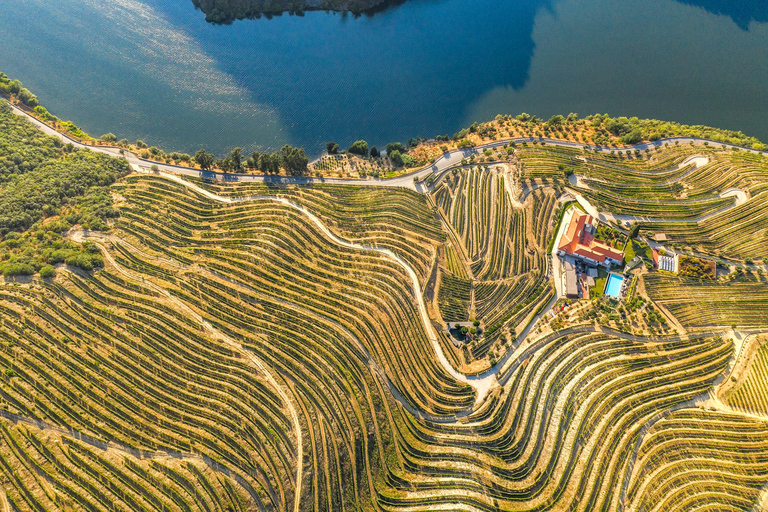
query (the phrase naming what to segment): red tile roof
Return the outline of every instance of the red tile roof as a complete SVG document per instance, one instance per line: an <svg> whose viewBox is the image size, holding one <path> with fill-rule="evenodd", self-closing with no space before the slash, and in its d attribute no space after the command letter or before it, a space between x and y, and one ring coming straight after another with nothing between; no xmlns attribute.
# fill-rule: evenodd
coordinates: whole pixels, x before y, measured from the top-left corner
<svg viewBox="0 0 768 512"><path fill-rule="evenodd" d="M561 238L560 242L559 249L565 253L586 258L602 263L608 258L619 262L623 261L624 253L613 248L601 241L593 238L589 233L585 233L585 226L593 224L593 220L592 216L575 212L567 229Z"/></svg>

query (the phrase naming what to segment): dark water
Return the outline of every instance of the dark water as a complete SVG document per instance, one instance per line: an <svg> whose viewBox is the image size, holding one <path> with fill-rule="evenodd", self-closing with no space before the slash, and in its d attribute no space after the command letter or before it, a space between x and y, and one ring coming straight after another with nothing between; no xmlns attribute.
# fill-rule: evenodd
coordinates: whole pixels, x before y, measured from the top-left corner
<svg viewBox="0 0 768 512"><path fill-rule="evenodd" d="M51 111L97 136L108 131L130 139L140 138L169 150L193 151L202 146L220 153L235 146L263 150L291 142L316 155L328 139L346 145L361 137L376 145L417 136L449 135L472 122L490 119L499 113L527 112L544 117L557 113L632 115L736 129L768 141L768 11L764 1L686 0L412 0L369 18L320 13L238 22L228 26L210 26L188 0L13 0L3 3L0 19L0 70L25 82Z"/></svg>

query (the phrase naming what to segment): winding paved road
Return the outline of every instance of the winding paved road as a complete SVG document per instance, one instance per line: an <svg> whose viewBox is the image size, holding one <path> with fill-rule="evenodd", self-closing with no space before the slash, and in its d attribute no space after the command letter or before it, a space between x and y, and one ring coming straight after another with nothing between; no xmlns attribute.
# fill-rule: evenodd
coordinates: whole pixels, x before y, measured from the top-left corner
<svg viewBox="0 0 768 512"><path fill-rule="evenodd" d="M582 207L591 215L605 222L613 222L621 225L626 222L682 223L701 223L727 211L743 204L748 200L747 193L743 190L736 188L730 188L717 195L721 198L735 197L734 203L697 217L689 218L666 219L661 217L654 217L631 215L615 214L608 212L599 212L589 201L576 191L577 189L592 190L588 182L604 182L604 180L573 174L568 179L575 189L567 189L577 200ZM680 164L666 172L673 172L689 165L694 165L691 169L683 174L664 183L671 184L679 181L695 170L708 164L709 160L706 156L695 155L687 158ZM709 201L711 197L696 199L675 201L684 204L691 204ZM649 205L653 204L649 200Z"/></svg>
<svg viewBox="0 0 768 512"><path fill-rule="evenodd" d="M197 177L206 177L235 182L257 182L281 184L333 184L363 186L402 187L422 193L428 192L428 186L421 181L432 173L439 173L457 165L465 158L507 144L510 140L498 141L470 149L452 151L438 158L433 165L402 176L390 179L368 180L301 177L281 177L246 174L228 174L209 172L145 160L130 152L120 153L119 148L83 144L60 133L12 105L14 112L25 117L44 132L74 146L125 159L136 171L156 165L161 176L187 187L212 200L225 203L262 200L276 201L302 213L330 240L339 245L359 250L376 252L399 264L410 277L414 297L425 329L441 366L454 378L473 387L476 392L475 407L482 402L492 387L504 383L526 358L554 339L576 332L595 332L601 330L593 326L583 326L565 329L539 339L526 348L522 348L522 343L540 318L548 312L560 296L558 282L555 287L555 294L540 314L533 318L515 344L492 369L477 376L467 376L454 369L443 352L429 318L418 278L414 270L401 258L391 250L347 241L337 236L315 215L302 206L282 198L269 196L225 197L214 194L180 178L178 174ZM288 408L297 437L297 459L294 510L299 511L302 484L303 454L302 432L297 412L290 398L265 365L252 353L219 332L200 316L199 321L209 330L218 334L224 342L244 351L280 395ZM591 213L602 220L676 222L670 220L621 215L601 214L581 195L573 191L579 201ZM733 148L738 146L695 138L677 137L633 146L629 149L645 150L669 142L710 144ZM580 149L585 146L579 143L527 137L513 139L515 143L530 142L544 142L552 146ZM731 189L720 194L721 197L736 197L735 204L725 209L729 209L744 203L748 199L743 190ZM693 164L697 168L708 163L707 157L694 156L686 160L677 167ZM641 342L649 340L616 331L603 330L615 336ZM632 465L628 466L622 489L623 496L635 470ZM697 222L721 213L722 209L696 219L677 220L677 222ZM580 177L574 176L572 183L575 188L590 188ZM633 453L634 458L646 432L653 423L645 426ZM596 152L607 153L618 148L596 147ZM767 157L768 153L746 148L738 148ZM66 432L70 436L90 442L78 433ZM199 316L185 304L181 303L195 317ZM507 184L507 189L511 199L512 192ZM108 252L104 249L104 254L109 258ZM214 467L220 471L227 468Z"/></svg>
<svg viewBox="0 0 768 512"><path fill-rule="evenodd" d="M487 149L499 148L509 143L536 142L558 147L581 149L586 145L580 143L531 137L526 137L497 141L474 148L454 151L444 154L430 166L396 178L373 180L297 177L282 177L247 174L230 174L202 171L196 169L149 161L140 158L131 152L120 153L119 147L86 145L58 132L15 106L11 105L15 113L25 117L47 134L57 137L64 142L119 158L125 158L134 169L140 171L156 165L159 175L185 186L212 200L229 203L242 201L269 200L280 202L303 213L333 242L343 246L361 250L378 252L400 265L410 276L414 294L423 323L440 363L448 373L458 381L471 385L477 392L476 405L480 403L495 384L497 375L515 350L511 350L491 369L477 376L466 376L454 369L443 352L428 316L421 289L416 273L405 261L390 250L346 241L337 236L316 216L302 206L282 198L268 196L230 197L219 196L182 179L178 175L215 178L223 181L242 182L257 182L281 184L334 184L364 186L397 187L408 188L424 194L429 188L421 180L434 173L439 173L460 164L462 159L478 154ZM649 143L638 144L629 148L642 150L657 147L668 142L711 144L735 149L739 146L702 139L685 137L672 137ZM534 318L518 339L518 346L527 336L530 330L560 297L556 287L556 293L541 313ZM697 168L708 163L707 157L695 156L684 160L677 168L693 163ZM575 194L595 217L602 217L580 194ZM744 200L743 191L724 191L724 197L735 194L738 203ZM605 153L618 149L613 147L587 146L595 151ZM768 153L746 148L738 148L753 153L768 156Z"/></svg>
<svg viewBox="0 0 768 512"><path fill-rule="evenodd" d="M232 174L207 171L146 160L129 151L122 155L118 147L83 144L57 131L12 104L13 112L25 117L47 134L57 137L65 143L71 143L76 147L89 149L93 151L120 158L124 158L135 168L139 166L149 167L156 165L160 171L197 177L214 178L224 181L239 182L257 182L279 184L329 184L388 187L403 187L422 193L428 192L428 186L420 181L433 173L438 173L459 164L463 158L480 154L486 149L499 148L511 142L520 143L545 143L551 146L582 150L585 144L575 142L533 137L521 137L496 141L473 148L452 151L441 156L431 165L398 177L387 179L347 179L258 175L252 174ZM649 143L644 143L629 147L621 148L605 146L586 146L597 152L604 153L620 149L634 149L643 150L660 146L668 142L720 145L729 148L738 148L752 153L768 156L768 152L763 152L756 150L704 139L685 137L672 137Z"/></svg>
<svg viewBox="0 0 768 512"><path fill-rule="evenodd" d="M414 270L399 256L389 249L351 242L341 238L332 232L321 219L301 205L280 197L272 196L252 196L228 197L220 196L193 184L176 175L164 173L154 173L157 175L180 184L213 201L224 203L234 203L256 201L271 201L280 203L300 212L305 216L329 239L334 243L345 247L368 252L376 252L395 262L405 270L411 280L412 290L425 330L435 351L438 360L445 371L458 381L468 384L476 390L476 404L481 403L495 382L495 371L490 371L480 376L467 376L457 371L449 362L443 351L429 317L418 277Z"/></svg>

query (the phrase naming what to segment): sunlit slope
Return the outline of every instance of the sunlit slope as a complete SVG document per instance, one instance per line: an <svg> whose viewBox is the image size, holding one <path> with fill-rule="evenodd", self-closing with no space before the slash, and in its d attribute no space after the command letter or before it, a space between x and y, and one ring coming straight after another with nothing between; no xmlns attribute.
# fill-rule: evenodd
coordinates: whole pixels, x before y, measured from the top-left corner
<svg viewBox="0 0 768 512"><path fill-rule="evenodd" d="M509 161L461 166L435 179L426 193L366 186L297 186L208 182L149 172L134 172L108 188L118 215L101 224L73 225L62 240L51 225L2 239L4 258L19 257L21 241L39 237L65 248L75 244L105 266L92 270L60 263L54 277L8 275L0 283L0 504L7 510L351 511L366 510L574 511L749 510L757 506L768 477L768 418L760 398L765 362L761 351L744 374L729 372L739 361L732 339L745 339L766 328L766 282L757 255L763 240L743 224L724 246L717 245L699 229L743 209L761 219L765 161L714 148L671 147L631 158L520 144ZM547 312L555 293L550 247L564 203L577 198L600 213L627 216L648 236L655 225L686 227L667 234L676 250L709 254L744 269L708 281L645 270L634 294L643 295L646 314L656 306L681 326L677 334L643 337L634 329L616 330L590 316L575 314L567 324ZM486 336L456 349L443 329L448 315L476 316ZM721 403L711 390L732 381L734 391ZM527 329L538 313L544 315L540 325Z"/></svg>

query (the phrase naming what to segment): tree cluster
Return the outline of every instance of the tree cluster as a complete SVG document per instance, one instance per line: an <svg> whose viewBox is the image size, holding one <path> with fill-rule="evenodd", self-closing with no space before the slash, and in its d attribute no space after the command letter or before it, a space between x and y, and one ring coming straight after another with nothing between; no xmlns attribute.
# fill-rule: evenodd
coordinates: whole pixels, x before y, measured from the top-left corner
<svg viewBox="0 0 768 512"><path fill-rule="evenodd" d="M281 168L285 169L287 174L294 176L303 176L307 174L307 167L309 160L306 156L303 148L297 148L289 145L284 145L279 152L269 153L260 153L255 151L245 162L247 168L254 171L259 171L265 174L278 174Z"/></svg>
<svg viewBox="0 0 768 512"><path fill-rule="evenodd" d="M234 20L259 18L263 16L269 19L287 12L292 15L303 16L305 11L312 10L337 11L359 13L379 8L385 8L390 2L385 0L251 0L192 0L195 6L205 13L205 18L209 23L220 24L231 24Z"/></svg>
<svg viewBox="0 0 768 512"><path fill-rule="evenodd" d="M25 119L13 114L8 104L0 100L0 272L7 276L38 273L50 276L56 263L65 263L89 270L104 264L95 246L81 246L63 238L61 234L76 225L93 230L108 230L107 221L120 215L112 203L109 186L131 170L125 161L64 145L56 138L45 135Z"/></svg>
<svg viewBox="0 0 768 512"><path fill-rule="evenodd" d="M12 94L16 96L19 101L32 108L36 107L39 103L37 97L32 92L25 88L23 86L22 82L18 80L12 80L4 73L0 72L0 94L8 95Z"/></svg>
<svg viewBox="0 0 768 512"><path fill-rule="evenodd" d="M394 142L396 143L390 143L385 146L386 151L387 153L390 157L391 158L392 153L396 151L403 153L407 151L407 150L403 144L399 142Z"/></svg>
<svg viewBox="0 0 768 512"><path fill-rule="evenodd" d="M364 157L368 155L368 143L363 140L358 140L352 144L348 150L348 152L354 154L359 155Z"/></svg>
<svg viewBox="0 0 768 512"><path fill-rule="evenodd" d="M197 151L194 158L195 162L204 170L210 170L215 167L225 172L240 172L246 169L253 171L259 171L265 174L279 174L281 168L285 169L288 174L294 176L302 176L306 174L309 160L306 156L304 149L285 145L278 152L270 153L262 153L255 151L248 157L244 159L241 148L234 148L228 156L224 158L216 159L214 155L202 149Z"/></svg>

